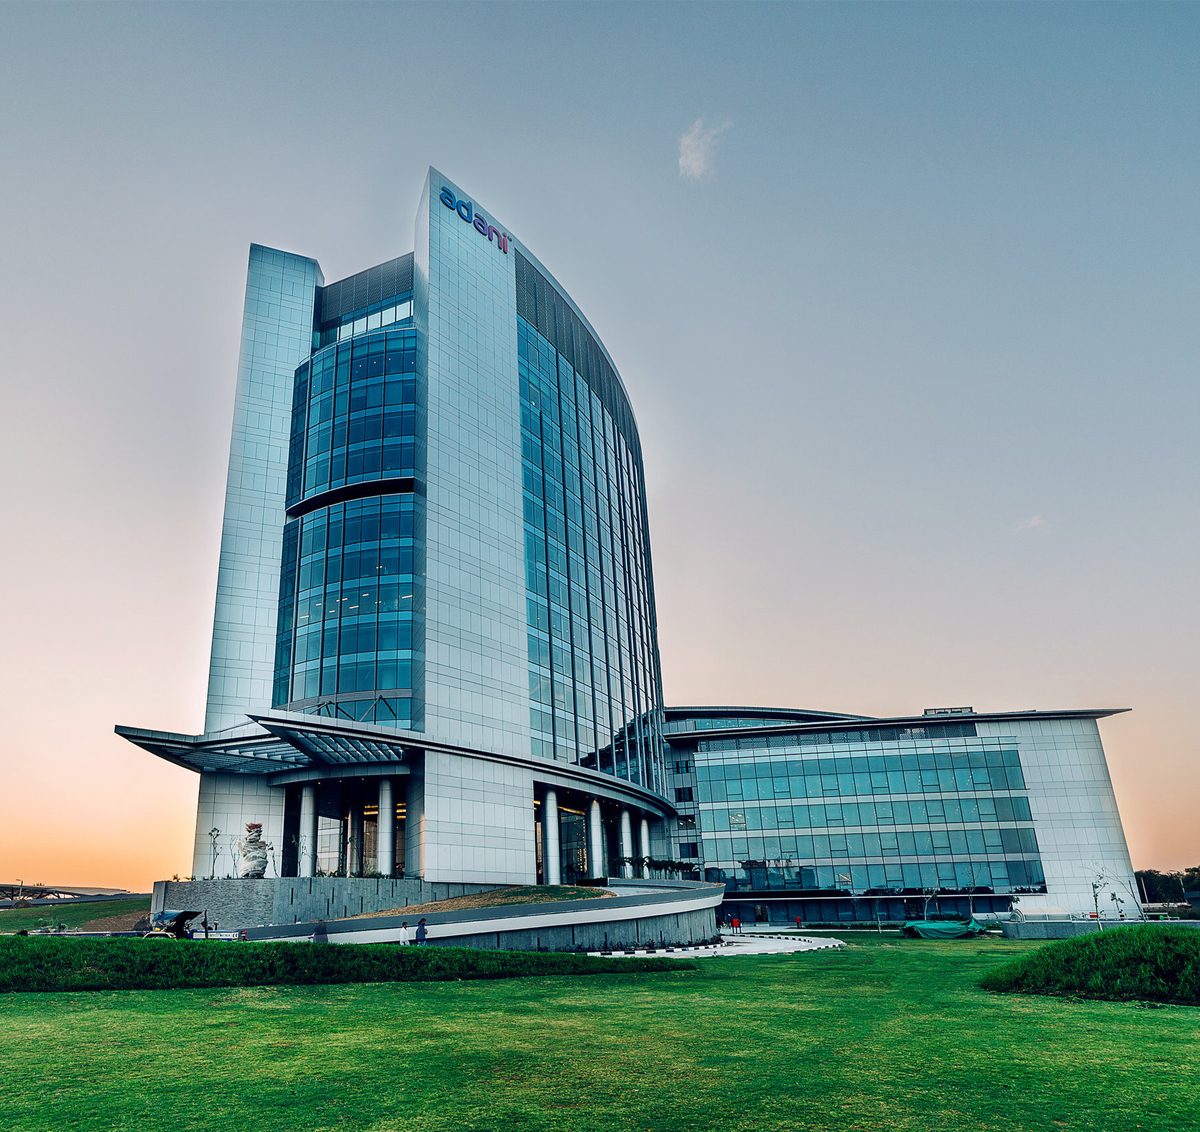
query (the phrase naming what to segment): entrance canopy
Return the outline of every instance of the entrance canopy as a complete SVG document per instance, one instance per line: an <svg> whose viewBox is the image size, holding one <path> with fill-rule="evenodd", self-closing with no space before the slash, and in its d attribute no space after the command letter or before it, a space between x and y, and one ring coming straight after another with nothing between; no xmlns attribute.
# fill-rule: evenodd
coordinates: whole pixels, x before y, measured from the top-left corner
<svg viewBox="0 0 1200 1132"><path fill-rule="evenodd" d="M252 716L246 726L195 736L119 726L115 732L152 754L193 771L238 774L276 774L289 771L325 770L404 762L411 753L424 747L423 738L409 733L359 725L348 727L341 721L293 713L280 713L272 716Z"/></svg>

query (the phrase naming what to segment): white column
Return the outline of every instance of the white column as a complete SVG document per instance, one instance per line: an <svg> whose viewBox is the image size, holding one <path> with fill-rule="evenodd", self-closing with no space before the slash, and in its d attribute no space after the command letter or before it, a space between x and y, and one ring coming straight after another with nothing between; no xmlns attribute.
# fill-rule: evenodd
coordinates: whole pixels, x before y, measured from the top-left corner
<svg viewBox="0 0 1200 1132"><path fill-rule="evenodd" d="M314 784L304 784L302 788L299 836L298 873L299 877L312 877L316 872L318 816L316 806L316 788Z"/></svg>
<svg viewBox="0 0 1200 1132"><path fill-rule="evenodd" d="M543 871L544 883L548 885L561 885L560 829L556 790L547 787L544 794L542 809L543 841Z"/></svg>
<svg viewBox="0 0 1200 1132"><path fill-rule="evenodd" d="M593 799L590 803L588 811L589 852L588 868L592 878L604 876L603 849L603 831L600 801Z"/></svg>
<svg viewBox="0 0 1200 1132"><path fill-rule="evenodd" d="M362 871L363 859L363 818L361 805L355 803L348 814L347 829L346 876L351 877Z"/></svg>
<svg viewBox="0 0 1200 1132"><path fill-rule="evenodd" d="M640 855L644 862L641 869L641 878L650 879L650 866L644 861L651 856L649 823L646 817L642 817L640 821Z"/></svg>
<svg viewBox="0 0 1200 1132"><path fill-rule="evenodd" d="M622 858L631 858L633 854L631 817L628 809L622 808L620 815L620 854ZM621 866L621 875L625 878L633 877L632 866L623 862Z"/></svg>
<svg viewBox="0 0 1200 1132"><path fill-rule="evenodd" d="M393 796L393 784L391 778L380 778L379 785L377 847L377 869L384 877L390 877L394 874L395 858L395 804Z"/></svg>
<svg viewBox="0 0 1200 1132"><path fill-rule="evenodd" d="M410 772L406 796L406 833L405 872L406 876L423 877L425 868L424 851L424 777L422 772Z"/></svg>

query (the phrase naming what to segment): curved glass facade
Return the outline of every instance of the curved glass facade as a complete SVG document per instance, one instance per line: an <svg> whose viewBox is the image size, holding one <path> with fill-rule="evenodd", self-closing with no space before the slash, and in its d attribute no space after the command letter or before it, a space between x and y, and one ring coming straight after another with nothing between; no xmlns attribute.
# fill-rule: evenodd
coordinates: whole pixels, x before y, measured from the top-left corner
<svg viewBox="0 0 1200 1132"><path fill-rule="evenodd" d="M411 329L371 332L320 350L296 370L286 502L290 518L284 529L273 706L407 727L421 726L419 681L422 646L422 505L416 490L420 413L415 336Z"/></svg>
<svg viewBox="0 0 1200 1132"><path fill-rule="evenodd" d="M739 753L734 739L700 743L696 758L701 824L704 831L706 877L723 881L730 891L800 890L816 894L875 895L939 893L1026 893L1046 890L1019 753L994 739L921 750L917 743L875 744L821 748L813 735L811 747L795 739L789 747Z"/></svg>
<svg viewBox="0 0 1200 1132"><path fill-rule="evenodd" d="M594 769L659 793L665 793L663 718L641 445L628 398L602 345L560 289L528 257L483 244L455 215L435 244L441 264L463 257L438 278L434 306L409 255L317 290L312 354L295 370L272 706L394 726ZM479 311L474 307L485 281L496 290ZM413 325L386 325L412 316Z"/></svg>
<svg viewBox="0 0 1200 1132"><path fill-rule="evenodd" d="M928 906L947 912L1008 912L1014 896L1046 894L1047 882L1018 736L983 735L974 720L936 720L890 726L787 729L785 723L730 719L723 735L677 729L672 734L676 799L687 813L680 815L680 855L703 870L704 879L724 882L728 901L759 901L773 919L872 919L921 915Z"/></svg>
<svg viewBox="0 0 1200 1132"><path fill-rule="evenodd" d="M523 486L532 753L595 768L662 792L664 784L660 683L640 452L627 442L614 411L569 360L524 317L518 317Z"/></svg>
<svg viewBox="0 0 1200 1132"><path fill-rule="evenodd" d="M321 349L296 370L286 503L290 515L303 503L330 489L367 481L415 476L417 464L418 379L416 369L416 334L411 330L393 330L362 334L347 342Z"/></svg>

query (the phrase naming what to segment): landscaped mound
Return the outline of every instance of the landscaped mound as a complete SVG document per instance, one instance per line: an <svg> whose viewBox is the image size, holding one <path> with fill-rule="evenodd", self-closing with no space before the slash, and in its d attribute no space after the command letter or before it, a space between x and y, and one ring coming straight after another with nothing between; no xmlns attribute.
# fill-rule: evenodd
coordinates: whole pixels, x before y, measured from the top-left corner
<svg viewBox="0 0 1200 1132"><path fill-rule="evenodd" d="M989 972L979 985L993 991L1124 1001L1137 1000L1200 1006L1200 930L1165 926L1123 927L1055 942Z"/></svg>
<svg viewBox="0 0 1200 1132"><path fill-rule="evenodd" d="M292 985L403 981L442 981L560 975L582 975L695 969L695 963L662 959L606 959L577 954L499 951L383 945L325 946L302 943L245 943L136 939L80 939L45 937L11 937L0 939L0 992L200 988L226 986Z"/></svg>
<svg viewBox="0 0 1200 1132"><path fill-rule="evenodd" d="M0 909L0 933L11 932L61 925L71 929L90 931L128 930L149 911L150 901L147 896L133 896L100 901L64 900L56 903L4 909Z"/></svg>

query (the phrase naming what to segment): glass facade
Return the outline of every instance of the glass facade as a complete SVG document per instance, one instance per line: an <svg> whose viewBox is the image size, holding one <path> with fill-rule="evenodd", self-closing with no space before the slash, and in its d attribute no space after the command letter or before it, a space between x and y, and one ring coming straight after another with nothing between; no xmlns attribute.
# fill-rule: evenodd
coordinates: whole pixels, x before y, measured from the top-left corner
<svg viewBox="0 0 1200 1132"><path fill-rule="evenodd" d="M531 739L532 753L599 769L662 793L664 784L662 721L641 465L600 396L554 345L523 317L518 317L518 331Z"/></svg>
<svg viewBox="0 0 1200 1132"><path fill-rule="evenodd" d="M345 341L364 332L392 326L410 321L412 317L412 295L407 294L348 313L314 331L313 346L315 350L333 343Z"/></svg>
<svg viewBox="0 0 1200 1132"><path fill-rule="evenodd" d="M560 288L526 254L499 249L439 207L430 215L430 245L315 290L310 350L294 373L272 695L274 707L427 731L436 738L563 762L600 771L666 796L661 688L641 447L629 401L606 351Z"/></svg>
<svg viewBox="0 0 1200 1132"><path fill-rule="evenodd" d="M695 795L694 813L680 819L679 850L695 857L705 879L724 882L728 899L771 899L773 919L874 919L919 914L931 897L942 911L1008 911L1012 895L1046 893L1046 882L1018 745L1011 737L977 735L975 723L949 721L920 725L691 738L690 760L675 746L676 794ZM794 909L778 900L786 896L804 904Z"/></svg>
<svg viewBox="0 0 1200 1132"><path fill-rule="evenodd" d="M284 528L273 706L409 728L421 727L420 670L422 655L423 504L415 489L419 460L421 404L413 330L372 331L319 350L296 370L286 500L289 520Z"/></svg>

